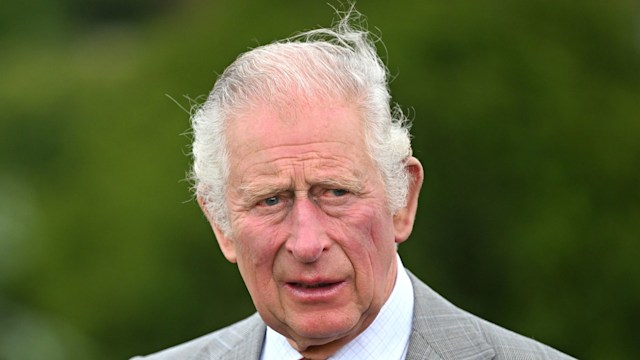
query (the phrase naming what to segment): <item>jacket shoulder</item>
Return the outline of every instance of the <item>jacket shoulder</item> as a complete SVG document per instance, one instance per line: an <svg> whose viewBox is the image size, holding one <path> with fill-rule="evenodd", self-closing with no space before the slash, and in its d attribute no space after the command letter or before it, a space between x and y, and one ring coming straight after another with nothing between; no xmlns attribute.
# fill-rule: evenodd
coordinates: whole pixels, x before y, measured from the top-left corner
<svg viewBox="0 0 640 360"><path fill-rule="evenodd" d="M496 353L495 359L535 359L556 360L575 359L551 347L526 336L516 333L470 314L468 316L474 321L488 343L492 346Z"/></svg>
<svg viewBox="0 0 640 360"><path fill-rule="evenodd" d="M130 360L204 360L234 358L238 355L244 356L247 358L257 358L261 350L266 327L257 313L243 320L224 328L200 337L150 355L134 357Z"/></svg>
<svg viewBox="0 0 640 360"><path fill-rule="evenodd" d="M424 354L434 353L434 359L507 359L536 360L540 359L553 360L573 359L573 358L537 341L506 329L467 312L455 306L438 294L417 278L413 274L409 273L413 284L415 301L414 306L413 332L408 353L417 355L406 359L417 359L428 358Z"/></svg>

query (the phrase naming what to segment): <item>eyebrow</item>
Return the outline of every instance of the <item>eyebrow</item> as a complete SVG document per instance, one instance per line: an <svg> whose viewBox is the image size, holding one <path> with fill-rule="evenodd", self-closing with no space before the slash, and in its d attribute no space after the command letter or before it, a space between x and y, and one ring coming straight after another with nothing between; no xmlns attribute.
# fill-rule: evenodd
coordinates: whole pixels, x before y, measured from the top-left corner
<svg viewBox="0 0 640 360"><path fill-rule="evenodd" d="M292 189L292 184L288 184L280 183L282 184L272 183L257 183L245 183L240 185L238 189L245 204L252 204L270 195L281 193L288 190Z"/></svg>
<svg viewBox="0 0 640 360"><path fill-rule="evenodd" d="M338 189L343 189L348 190L355 193L361 193L363 186L363 182L358 178L342 176L335 177L337 178L324 179L314 182L314 185L322 186L327 188Z"/></svg>
<svg viewBox="0 0 640 360"><path fill-rule="evenodd" d="M293 182L287 182L249 182L241 184L238 189L245 204L252 204L269 196L288 191L293 191L294 187ZM315 180L311 179L311 187L319 186L334 189L344 189L357 194L361 192L363 188L363 181L356 177L339 175L334 177Z"/></svg>

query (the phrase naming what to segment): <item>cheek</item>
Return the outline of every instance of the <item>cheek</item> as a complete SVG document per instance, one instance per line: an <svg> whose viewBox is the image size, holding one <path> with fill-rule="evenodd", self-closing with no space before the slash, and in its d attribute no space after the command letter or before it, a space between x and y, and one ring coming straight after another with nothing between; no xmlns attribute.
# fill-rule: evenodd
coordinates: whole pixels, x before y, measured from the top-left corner
<svg viewBox="0 0 640 360"><path fill-rule="evenodd" d="M283 242L281 239L284 239L280 227L267 226L263 223L245 219L241 224L234 229L238 265L244 277L254 278L255 277L269 277L271 274L274 260Z"/></svg>
<svg viewBox="0 0 640 360"><path fill-rule="evenodd" d="M393 224L392 217L388 214L387 209L368 204L353 209L343 216L331 219L326 228L330 230L330 235L339 245L351 259L354 266L363 265L363 261L368 261L372 267L377 260L386 258L388 254L395 252L395 239L393 231Z"/></svg>
<svg viewBox="0 0 640 360"><path fill-rule="evenodd" d="M363 245L381 246L381 243L394 242L394 237L392 229L392 218L386 209L379 206L364 205L356 208L349 212L349 214L338 219L344 224L344 228L356 233L361 234L369 239L368 243Z"/></svg>
<svg viewBox="0 0 640 360"><path fill-rule="evenodd" d="M245 216L234 222L233 227L235 237L238 243L238 250L242 253L248 256L256 256L263 257L269 253L269 249L273 247L280 231L280 227L274 225L259 218L249 216Z"/></svg>

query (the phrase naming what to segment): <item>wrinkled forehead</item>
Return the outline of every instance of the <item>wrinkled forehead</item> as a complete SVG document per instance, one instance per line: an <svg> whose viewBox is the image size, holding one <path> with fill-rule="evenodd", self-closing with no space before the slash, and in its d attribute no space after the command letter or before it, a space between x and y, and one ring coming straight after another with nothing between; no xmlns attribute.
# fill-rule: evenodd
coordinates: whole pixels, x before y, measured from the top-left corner
<svg viewBox="0 0 640 360"><path fill-rule="evenodd" d="M349 144L364 149L365 141L364 125L358 107L346 100L323 99L317 98L313 99L291 96L283 103L271 103L257 102L248 107L242 109L228 119L226 129L226 137L229 145L239 147L269 148L279 146L290 146L319 143Z"/></svg>
<svg viewBox="0 0 640 360"><path fill-rule="evenodd" d="M292 96L285 106L275 106L271 104L258 103L229 119L226 134L228 145L228 155L231 167L229 181L231 187L236 188L249 187L253 188L264 187L268 189L284 189L295 183L319 184L323 183L356 190L365 182L380 180L380 173L366 146L364 125L357 107L350 102L333 100L297 99Z"/></svg>

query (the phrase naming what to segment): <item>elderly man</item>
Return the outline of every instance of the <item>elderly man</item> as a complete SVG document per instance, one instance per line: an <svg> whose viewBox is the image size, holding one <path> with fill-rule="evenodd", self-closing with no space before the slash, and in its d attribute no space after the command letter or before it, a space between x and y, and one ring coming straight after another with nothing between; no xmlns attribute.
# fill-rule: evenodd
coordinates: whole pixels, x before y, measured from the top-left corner
<svg viewBox="0 0 640 360"><path fill-rule="evenodd" d="M194 115L194 172L198 201L209 221L225 258L237 265L258 313L228 327L182 345L151 355L145 359L246 359L250 360L347 359L561 359L569 357L544 345L508 331L456 308L404 269L396 250L412 231L423 175L421 163L412 156L408 124L400 110L391 109L386 70L366 32L351 25L355 12L351 11L332 29L315 30L289 39L254 49L240 56L219 78L205 104Z"/></svg>

